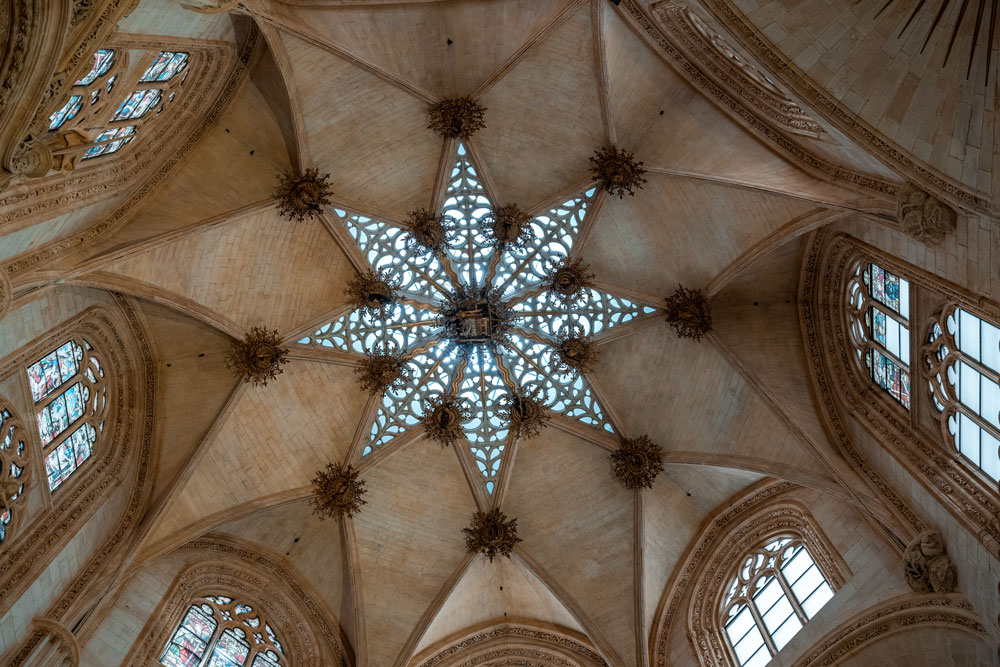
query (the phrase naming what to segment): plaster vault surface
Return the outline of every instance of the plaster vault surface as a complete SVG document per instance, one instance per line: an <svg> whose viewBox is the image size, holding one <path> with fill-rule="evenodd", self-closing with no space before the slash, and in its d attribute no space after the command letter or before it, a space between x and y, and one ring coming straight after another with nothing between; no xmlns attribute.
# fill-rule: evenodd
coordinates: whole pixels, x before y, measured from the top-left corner
<svg viewBox="0 0 1000 667"><path fill-rule="evenodd" d="M833 210L857 210L866 204L859 192L815 178L751 134L671 68L608 2L593 0L485 1L322 6L259 2L244 9L261 25L280 85L263 78L249 80L211 134L115 235L79 259L72 281L135 295L165 357L165 387L199 383L200 398L168 398L164 407L187 415L161 432L154 513L137 560L151 563L196 537L210 533L246 540L286 558L339 618L359 665L402 665L463 632L507 617L557 627L586 638L610 665L645 664L656 604L676 563L708 514L741 489L772 474L849 500L809 391L782 378L807 376L797 332L794 302L802 236ZM290 358L281 375L264 387L235 383L221 362L227 342L257 325L277 329ZM329 462L351 463L367 483L366 505L351 519L323 521L309 510L310 480ZM321 215L298 222L283 219L271 194L276 174L294 165L328 174L333 192ZM663 318L664 298L680 285L701 289L718 303L715 333L700 342L678 339ZM462 531L476 511L496 507L518 520L519 543L510 559L491 562L466 552ZM624 439L644 435L663 447L665 469L650 490L626 490L612 475L608 454ZM594 180L588 157L612 144L634 152L649 180L633 196L613 197ZM471 96L485 108L486 126L469 139L443 139L427 127L427 106L454 96ZM201 37L221 38L226 15L196 16L142 2L128 20L129 32L156 34L157 25L196 26ZM356 372L368 353L401 354L408 371L404 382L380 394L361 389ZM421 421L437 398L453 395L465 401L461 434L447 447L430 439ZM538 401L550 419L540 433L518 435L499 416L503 398L518 390ZM447 242L434 253L410 243L409 215L418 209L446 218ZM492 215L514 203L528 220L521 245L497 248L488 233ZM359 309L347 294L352 282L371 275L389 280L397 298L386 308ZM552 267L575 261L589 277L585 288L565 302L544 286ZM596 352L584 368L566 369L557 358L562 341L586 337ZM207 358L197 371L183 361L199 350ZM741 307L755 298L771 306L765 311ZM180 193L189 195L166 215L163 208ZM221 164L243 178L218 179Z"/></svg>

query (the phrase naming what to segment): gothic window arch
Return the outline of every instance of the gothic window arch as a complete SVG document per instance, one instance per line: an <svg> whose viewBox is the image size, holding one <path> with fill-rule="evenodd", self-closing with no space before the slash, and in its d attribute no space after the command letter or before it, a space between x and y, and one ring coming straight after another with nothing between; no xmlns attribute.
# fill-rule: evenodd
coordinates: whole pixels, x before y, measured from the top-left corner
<svg viewBox="0 0 1000 667"><path fill-rule="evenodd" d="M28 477L28 459L26 442L22 425L8 406L0 404L0 479L0 546L6 541L16 528L19 518L20 506L23 502L25 487Z"/></svg>
<svg viewBox="0 0 1000 667"><path fill-rule="evenodd" d="M720 622L724 630L728 646L740 667L756 667L765 665L834 595L834 590L814 560L802 538L792 534L775 536L748 552L731 580L720 609Z"/></svg>
<svg viewBox="0 0 1000 667"><path fill-rule="evenodd" d="M50 142L62 168L73 169L77 163L116 153L149 129L180 94L189 73L190 52L176 50L148 50L140 53L135 68L127 62L132 49L109 46L95 51L90 71L72 85L62 106L49 116Z"/></svg>
<svg viewBox="0 0 1000 667"><path fill-rule="evenodd" d="M208 595L193 600L163 651L159 662L167 667L277 667L288 664L284 657L284 650L265 614L246 603L224 595Z"/></svg>
<svg viewBox="0 0 1000 667"><path fill-rule="evenodd" d="M908 280L890 271L874 261L863 261L859 259L853 263L851 276L847 283L847 297L850 322L850 338L855 350L856 359L870 379L907 410L911 408L910 339L910 285Z"/></svg>
<svg viewBox="0 0 1000 667"><path fill-rule="evenodd" d="M942 309L932 320L923 351L932 403L939 416L943 437L965 458L995 481L1000 481L1000 328L955 303Z"/></svg>
<svg viewBox="0 0 1000 667"><path fill-rule="evenodd" d="M73 336L27 367L27 378L36 415L36 420L49 489L52 493L92 456L96 445L104 429L104 418L108 403L108 390L105 374L99 355L88 340L82 336Z"/></svg>

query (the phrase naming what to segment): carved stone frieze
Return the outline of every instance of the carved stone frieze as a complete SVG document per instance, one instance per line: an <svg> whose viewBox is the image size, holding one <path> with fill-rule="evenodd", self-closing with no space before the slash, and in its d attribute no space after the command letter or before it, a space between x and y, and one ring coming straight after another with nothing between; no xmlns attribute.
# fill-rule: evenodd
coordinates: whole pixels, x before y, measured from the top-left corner
<svg viewBox="0 0 1000 667"><path fill-rule="evenodd" d="M461 97L442 100L428 108L428 127L446 138L455 139L469 139L478 131L486 126L484 117L486 109L469 97Z"/></svg>
<svg viewBox="0 0 1000 667"><path fill-rule="evenodd" d="M897 218L904 231L915 239L927 245L938 245L943 242L946 235L956 229L956 214L951 208L938 199L912 184L907 184L899 194L897 202Z"/></svg>
<svg viewBox="0 0 1000 667"><path fill-rule="evenodd" d="M277 330L270 330L254 325L242 340L235 340L227 356L226 365L238 377L247 383L265 386L283 372L282 365L287 362L288 349L280 347L281 341Z"/></svg>
<svg viewBox="0 0 1000 667"><path fill-rule="evenodd" d="M329 197L332 191L329 181L329 174L320 174L317 168L309 168L301 175L295 175L289 172L284 173L279 176L279 181L272 195L278 201L279 213L288 219L301 222L307 218L312 218L321 214L323 207L331 203Z"/></svg>
<svg viewBox="0 0 1000 667"><path fill-rule="evenodd" d="M635 160L632 152L626 151L615 146L605 146L596 150L589 159L593 164L591 170L594 178L606 192L621 198L626 194L634 196L636 188L641 189L647 181L644 177L646 171L643 167L644 162Z"/></svg>
<svg viewBox="0 0 1000 667"><path fill-rule="evenodd" d="M946 547L941 532L931 530L920 533L907 547L903 556L904 574L907 582L914 591L921 593L933 592L939 594L953 593L957 584L957 573L953 562L946 552Z"/></svg>
<svg viewBox="0 0 1000 667"><path fill-rule="evenodd" d="M611 453L612 470L617 478L626 489L652 488L653 481L664 468L662 460L663 451L661 447L650 440L645 434L637 438L627 438L622 440L618 448Z"/></svg>
<svg viewBox="0 0 1000 667"><path fill-rule="evenodd" d="M498 508L494 508L487 512L480 511L475 513L470 526L462 529L466 536L466 548L471 553L482 553L491 563L498 555L509 558L515 545L522 540L517 535L517 519L508 519L504 513Z"/></svg>
<svg viewBox="0 0 1000 667"><path fill-rule="evenodd" d="M361 510L361 505L368 503L361 497L367 492L364 481L359 479L359 472L351 466L338 463L328 463L326 468L317 472L317 476L312 481L314 493L312 500L314 513L331 518L350 517Z"/></svg>

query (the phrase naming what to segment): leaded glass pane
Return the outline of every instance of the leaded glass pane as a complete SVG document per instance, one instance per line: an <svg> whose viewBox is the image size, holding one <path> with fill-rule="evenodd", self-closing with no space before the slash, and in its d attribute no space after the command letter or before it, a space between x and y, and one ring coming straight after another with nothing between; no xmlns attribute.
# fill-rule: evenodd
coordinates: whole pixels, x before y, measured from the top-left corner
<svg viewBox="0 0 1000 667"><path fill-rule="evenodd" d="M72 95L65 105L50 116L49 130L54 130L59 128L67 121L75 117L82 107L82 95Z"/></svg>
<svg viewBox="0 0 1000 667"><path fill-rule="evenodd" d="M33 400L38 403L64 382L74 376L79 371L79 363L83 356L83 349L73 341L69 341L28 368L28 378Z"/></svg>
<svg viewBox="0 0 1000 667"><path fill-rule="evenodd" d="M95 141L95 145L88 149L85 153L83 159L87 159L106 154L110 154L115 152L134 138L136 129L136 126L123 126L103 132Z"/></svg>
<svg viewBox="0 0 1000 667"><path fill-rule="evenodd" d="M160 82L169 80L186 66L188 55L187 53L161 52L141 77L140 83L156 82Z"/></svg>
<svg viewBox="0 0 1000 667"><path fill-rule="evenodd" d="M870 369L872 379L909 410L910 404L910 383L909 374L880 352L874 349L869 351L867 362Z"/></svg>
<svg viewBox="0 0 1000 667"><path fill-rule="evenodd" d="M114 63L115 50L107 49L100 49L94 53L94 61L90 71L81 79L77 81L74 85L83 86L89 85L106 73Z"/></svg>
<svg viewBox="0 0 1000 667"><path fill-rule="evenodd" d="M89 424L84 424L46 456L45 463L50 490L54 490L62 483L85 461L93 454L93 446L96 440L96 430Z"/></svg>
<svg viewBox="0 0 1000 667"><path fill-rule="evenodd" d="M121 105L115 113L112 120L117 121L141 118L156 104L161 100L161 91L158 89L147 89L134 91Z"/></svg>
<svg viewBox="0 0 1000 667"><path fill-rule="evenodd" d="M222 633L212 653L211 659L207 667L243 667L250 649L249 644L237 636L236 632L232 630L227 630Z"/></svg>

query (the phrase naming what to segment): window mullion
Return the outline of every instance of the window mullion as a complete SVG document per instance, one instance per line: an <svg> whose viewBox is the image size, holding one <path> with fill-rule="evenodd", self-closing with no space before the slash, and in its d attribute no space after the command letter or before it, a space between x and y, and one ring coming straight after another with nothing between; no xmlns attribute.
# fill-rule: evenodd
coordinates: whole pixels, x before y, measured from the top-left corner
<svg viewBox="0 0 1000 667"><path fill-rule="evenodd" d="M775 643L765 625L754 600L747 598L747 605L762 636L768 649L772 656L776 655L778 651Z"/></svg>
<svg viewBox="0 0 1000 667"><path fill-rule="evenodd" d="M803 625L808 621L808 619L800 604L780 570L775 570L775 577L789 601L793 609Z"/></svg>
<svg viewBox="0 0 1000 667"><path fill-rule="evenodd" d="M869 348L877 351L885 357L893 362L899 368L909 373L910 369L909 364L903 362L895 355L890 352L874 340L865 340L866 351Z"/></svg>

